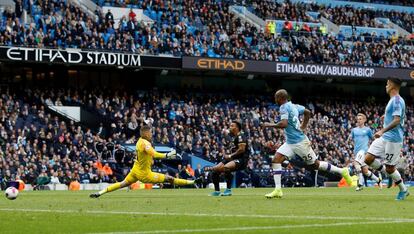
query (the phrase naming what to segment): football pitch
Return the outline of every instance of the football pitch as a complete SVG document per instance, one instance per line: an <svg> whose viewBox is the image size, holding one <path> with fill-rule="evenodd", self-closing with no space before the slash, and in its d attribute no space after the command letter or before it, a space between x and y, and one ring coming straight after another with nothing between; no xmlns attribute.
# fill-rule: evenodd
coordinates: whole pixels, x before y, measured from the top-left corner
<svg viewBox="0 0 414 234"><path fill-rule="evenodd" d="M410 196L404 201L395 201L396 188L379 190L374 187L356 193L353 188L302 188L284 189L284 199L265 199L264 194L273 190L268 189L234 189L232 197L209 197L208 194L213 190L203 189L149 190L119 191L108 194L98 199L88 198L90 191L71 192L67 191L23 191L16 200L9 201L4 196L0 198L0 233L6 233L308 233L414 233L414 196Z"/></svg>

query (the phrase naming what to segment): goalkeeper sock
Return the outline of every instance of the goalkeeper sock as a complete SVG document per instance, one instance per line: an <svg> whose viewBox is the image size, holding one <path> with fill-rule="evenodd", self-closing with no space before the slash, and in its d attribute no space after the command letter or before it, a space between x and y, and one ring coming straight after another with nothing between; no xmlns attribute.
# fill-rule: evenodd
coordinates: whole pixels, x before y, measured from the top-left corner
<svg viewBox="0 0 414 234"><path fill-rule="evenodd" d="M194 182L193 180L189 180L174 178L174 182L173 180L174 185L183 186L187 185L191 185L195 183Z"/></svg>
<svg viewBox="0 0 414 234"><path fill-rule="evenodd" d="M99 192L100 195L102 195L106 193L115 191L116 190L120 189L121 185L121 184L122 183L118 182L116 183L115 183L100 191Z"/></svg>

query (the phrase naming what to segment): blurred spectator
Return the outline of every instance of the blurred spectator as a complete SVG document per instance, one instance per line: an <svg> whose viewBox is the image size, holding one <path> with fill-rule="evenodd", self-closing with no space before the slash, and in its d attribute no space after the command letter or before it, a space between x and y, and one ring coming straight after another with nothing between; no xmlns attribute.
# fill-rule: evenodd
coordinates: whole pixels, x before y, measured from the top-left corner
<svg viewBox="0 0 414 234"><path fill-rule="evenodd" d="M36 178L35 187L34 185L33 189L36 190L42 189L42 186L49 184L51 181L51 180L48 175L47 175L45 171L42 171L38 177Z"/></svg>
<svg viewBox="0 0 414 234"><path fill-rule="evenodd" d="M204 172L203 172L200 164L197 164L197 168L194 171L194 177L196 178L200 178L200 177L204 178L205 174L204 176ZM202 181L200 181L198 185L197 183L197 187L199 188L201 188L206 187L204 186Z"/></svg>
<svg viewBox="0 0 414 234"><path fill-rule="evenodd" d="M113 25L114 21L114 17L110 9L108 9L106 14L105 17L106 21L112 23Z"/></svg>
<svg viewBox="0 0 414 234"><path fill-rule="evenodd" d="M193 169L192 169L190 164L187 164L186 168L186 172L192 177L196 176L195 175L195 173Z"/></svg>
<svg viewBox="0 0 414 234"><path fill-rule="evenodd" d="M136 15L132 8L131 7L129 14L128 14L130 22L131 21L135 21L136 19Z"/></svg>
<svg viewBox="0 0 414 234"><path fill-rule="evenodd" d="M59 181L58 174L57 172L53 172L53 173L50 179L50 183L53 184L60 184L61 182Z"/></svg>

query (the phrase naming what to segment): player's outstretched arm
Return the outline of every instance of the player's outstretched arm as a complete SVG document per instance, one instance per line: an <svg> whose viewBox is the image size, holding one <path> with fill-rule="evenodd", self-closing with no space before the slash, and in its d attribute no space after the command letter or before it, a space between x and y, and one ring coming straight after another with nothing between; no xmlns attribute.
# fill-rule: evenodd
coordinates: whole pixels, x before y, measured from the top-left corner
<svg viewBox="0 0 414 234"><path fill-rule="evenodd" d="M287 119L283 119L277 123L273 123L265 122L267 123L262 123L261 126L265 128L272 127L276 128L280 128L282 129L287 127L288 125L288 121Z"/></svg>
<svg viewBox="0 0 414 234"><path fill-rule="evenodd" d="M167 154L165 153L161 153L156 151L151 145L152 144L145 144L144 146L144 150L151 156L154 158L159 159L166 158L167 156Z"/></svg>
<svg viewBox="0 0 414 234"><path fill-rule="evenodd" d="M157 152L150 144L146 144L148 145L145 145L145 151L154 158L157 159L162 159L166 158L169 159L173 159L177 158L177 154L175 149L174 149L167 153L163 153Z"/></svg>

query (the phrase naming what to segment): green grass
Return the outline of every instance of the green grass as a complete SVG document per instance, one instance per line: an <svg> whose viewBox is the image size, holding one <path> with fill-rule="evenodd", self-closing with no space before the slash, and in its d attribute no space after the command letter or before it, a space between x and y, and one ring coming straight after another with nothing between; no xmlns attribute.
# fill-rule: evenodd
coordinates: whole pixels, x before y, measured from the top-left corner
<svg viewBox="0 0 414 234"><path fill-rule="evenodd" d="M111 232L122 233L256 233L373 233L414 233L414 197L409 197L404 201L394 201L397 188L380 190L374 188L356 192L351 188L306 188L304 189L284 189L284 199L265 199L263 195L273 189L234 189L232 197L210 197L206 195L212 190L181 189L173 190L155 190L117 191L94 200L89 198L87 191L74 192L64 191L23 191L15 201L9 201L4 197L0 198L0 233L107 233Z"/></svg>

